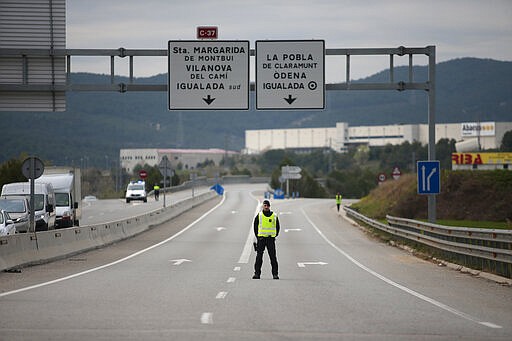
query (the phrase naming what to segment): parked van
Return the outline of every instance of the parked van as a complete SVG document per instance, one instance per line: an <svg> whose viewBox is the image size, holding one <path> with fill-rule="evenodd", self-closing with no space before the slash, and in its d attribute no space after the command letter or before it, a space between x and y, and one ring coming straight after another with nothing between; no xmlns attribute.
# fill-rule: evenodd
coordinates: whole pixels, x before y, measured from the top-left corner
<svg viewBox="0 0 512 341"><path fill-rule="evenodd" d="M30 223L29 218L30 214L29 201L26 196L19 196L14 195L10 196L0 197L0 210L4 210L9 213L9 215L13 221L16 226L16 232L28 232Z"/></svg>
<svg viewBox="0 0 512 341"><path fill-rule="evenodd" d="M54 229L56 216L55 207L55 194L52 185L48 183L34 183L34 205L35 225L36 231L42 231ZM17 183L13 183L5 184L2 188L1 196L6 197L18 195L26 196L30 200L30 182L21 182Z"/></svg>
<svg viewBox="0 0 512 341"><path fill-rule="evenodd" d="M80 170L78 169L55 167L47 167L44 171L43 175L35 180L35 183L50 183L55 191L56 211L56 228L62 228L75 226L79 226L79 222L81 215L81 205L80 200L81 196L80 175Z"/></svg>

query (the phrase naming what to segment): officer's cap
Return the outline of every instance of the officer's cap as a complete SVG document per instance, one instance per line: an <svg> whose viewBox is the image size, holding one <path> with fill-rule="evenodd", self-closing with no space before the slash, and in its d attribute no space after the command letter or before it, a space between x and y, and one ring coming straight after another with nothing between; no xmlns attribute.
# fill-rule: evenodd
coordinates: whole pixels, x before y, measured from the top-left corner
<svg viewBox="0 0 512 341"><path fill-rule="evenodd" d="M265 205L271 206L270 205L270 204L269 200L264 200L262 204Z"/></svg>

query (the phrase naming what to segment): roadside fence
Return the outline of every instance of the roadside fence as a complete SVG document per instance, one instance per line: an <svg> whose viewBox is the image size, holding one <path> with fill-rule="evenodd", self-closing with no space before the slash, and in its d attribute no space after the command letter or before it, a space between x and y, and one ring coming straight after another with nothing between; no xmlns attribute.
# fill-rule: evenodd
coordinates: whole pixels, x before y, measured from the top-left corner
<svg viewBox="0 0 512 341"><path fill-rule="evenodd" d="M433 254L442 259L471 268L493 273L508 278L512 278L512 230L506 230L444 226L410 219L400 218L387 215L387 225L367 217L348 207L344 206L347 215L372 227L413 243L417 243L430 249Z"/></svg>

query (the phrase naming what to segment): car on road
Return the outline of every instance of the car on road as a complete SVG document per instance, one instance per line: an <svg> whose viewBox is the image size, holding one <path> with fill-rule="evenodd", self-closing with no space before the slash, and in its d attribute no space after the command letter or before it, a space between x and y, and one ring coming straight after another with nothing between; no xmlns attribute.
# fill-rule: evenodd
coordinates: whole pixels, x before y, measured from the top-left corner
<svg viewBox="0 0 512 341"><path fill-rule="evenodd" d="M130 203L130 201L135 200L142 200L143 202L147 202L147 195L145 187L145 182L141 180L137 181L131 181L128 185L126 191L125 200L126 198L126 203Z"/></svg>
<svg viewBox="0 0 512 341"><path fill-rule="evenodd" d="M97 197L93 195L88 195L84 197L82 201L84 202L88 202L97 201Z"/></svg>
<svg viewBox="0 0 512 341"><path fill-rule="evenodd" d="M28 232L29 228L30 220L30 207L29 200L24 196L2 196L0 199L0 209L6 211L14 222L17 232Z"/></svg>
<svg viewBox="0 0 512 341"><path fill-rule="evenodd" d="M15 225L8 212L4 210L0 210L0 236L3 236L12 235L16 233L16 229Z"/></svg>

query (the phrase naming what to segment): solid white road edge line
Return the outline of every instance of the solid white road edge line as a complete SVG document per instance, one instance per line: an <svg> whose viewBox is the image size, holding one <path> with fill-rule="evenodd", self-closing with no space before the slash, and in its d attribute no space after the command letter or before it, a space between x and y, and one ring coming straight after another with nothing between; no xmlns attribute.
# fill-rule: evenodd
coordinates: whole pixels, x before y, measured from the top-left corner
<svg viewBox="0 0 512 341"><path fill-rule="evenodd" d="M360 268L385 282L420 299L436 306L460 317L485 326L491 328L502 328L502 326L489 322L480 321L479 319L442 303L406 287L397 283L374 271L364 265L352 257L329 240L320 230L307 215L302 207L301 210L303 214L311 225L312 225L320 236L331 246L353 263Z"/></svg>
<svg viewBox="0 0 512 341"><path fill-rule="evenodd" d="M249 260L252 250L253 246L252 244L254 239L254 235L252 221L251 222L249 232L241 255L238 261L238 263L245 264L247 264ZM255 210L254 217L258 214L261 205L259 199Z"/></svg>
<svg viewBox="0 0 512 341"><path fill-rule="evenodd" d="M2 293L0 293L0 298L3 297L14 294L53 284L67 280L90 273L99 270L115 265L135 257L172 240L180 235L189 229L202 220L220 206L224 203L226 197L223 195L221 202L190 224L183 229L172 236L158 243L125 257L116 261L94 268L81 272L46 282L22 288Z"/></svg>

